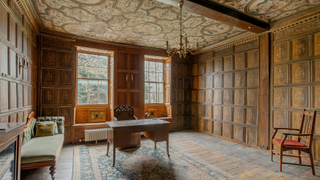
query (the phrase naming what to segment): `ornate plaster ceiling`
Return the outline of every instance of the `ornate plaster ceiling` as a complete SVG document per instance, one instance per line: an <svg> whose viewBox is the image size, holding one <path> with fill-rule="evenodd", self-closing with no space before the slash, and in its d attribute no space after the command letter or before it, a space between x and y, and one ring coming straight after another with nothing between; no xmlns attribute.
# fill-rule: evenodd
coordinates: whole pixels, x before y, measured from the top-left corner
<svg viewBox="0 0 320 180"><path fill-rule="evenodd" d="M42 24L45 29L73 34L79 36L120 43L160 48L165 48L165 40L169 40L170 45L177 45L179 40L178 38L179 32L179 8L171 6L152 0L32 0ZM186 34L191 47L194 48L198 40L200 47L206 47L229 38L243 34L247 31L201 16L189 12L183 11L183 34Z"/></svg>
<svg viewBox="0 0 320 180"><path fill-rule="evenodd" d="M320 0L208 0L214 2L239 11L249 16L254 17L263 21L268 22L273 22L289 16L307 9L320 5Z"/></svg>

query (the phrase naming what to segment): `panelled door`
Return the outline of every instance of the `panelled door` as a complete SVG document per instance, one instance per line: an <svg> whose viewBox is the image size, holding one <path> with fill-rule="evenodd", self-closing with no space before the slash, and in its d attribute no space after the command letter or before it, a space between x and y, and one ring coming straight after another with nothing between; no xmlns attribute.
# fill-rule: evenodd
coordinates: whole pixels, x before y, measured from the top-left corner
<svg viewBox="0 0 320 180"><path fill-rule="evenodd" d="M115 96L115 105L130 105L134 107L135 112L135 116L139 118L139 119L143 118L144 114L144 102L143 71L143 60L138 53L118 52L118 60L115 67L117 77L115 77L116 79L115 85L117 89Z"/></svg>

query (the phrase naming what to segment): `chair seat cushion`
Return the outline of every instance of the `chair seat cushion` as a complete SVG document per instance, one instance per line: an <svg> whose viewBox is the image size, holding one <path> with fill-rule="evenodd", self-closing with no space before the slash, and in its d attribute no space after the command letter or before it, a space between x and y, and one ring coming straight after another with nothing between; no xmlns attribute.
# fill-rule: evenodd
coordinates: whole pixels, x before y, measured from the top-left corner
<svg viewBox="0 0 320 180"><path fill-rule="evenodd" d="M51 136L35 137L31 139L28 143L24 144L21 148L21 164L35 163L37 162L52 161L56 159L63 144L64 136L63 134L59 134L57 135Z"/></svg>
<svg viewBox="0 0 320 180"><path fill-rule="evenodd" d="M286 146L299 147L307 147L305 145L297 141L293 140L285 140L284 144L282 145ZM281 144L282 139L274 139L275 142L279 144Z"/></svg>

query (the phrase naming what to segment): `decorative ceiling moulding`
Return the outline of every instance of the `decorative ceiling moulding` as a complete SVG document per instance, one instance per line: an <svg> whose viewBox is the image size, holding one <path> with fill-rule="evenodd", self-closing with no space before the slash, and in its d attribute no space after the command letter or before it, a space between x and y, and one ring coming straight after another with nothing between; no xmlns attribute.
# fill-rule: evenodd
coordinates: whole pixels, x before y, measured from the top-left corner
<svg viewBox="0 0 320 180"><path fill-rule="evenodd" d="M78 51L78 52L83 53L92 53L100 55L104 55L112 57L114 56L114 51L104 50L103 49L91 48L80 46L76 46Z"/></svg>
<svg viewBox="0 0 320 180"><path fill-rule="evenodd" d="M36 32L39 33L42 27L41 22L33 5L32 0L16 0L18 3L24 14L28 19L28 20L33 26Z"/></svg>
<svg viewBox="0 0 320 180"><path fill-rule="evenodd" d="M283 27L276 29L272 31L274 38L274 42L279 41L304 34L311 33L320 30L320 14L309 18L299 21Z"/></svg>
<svg viewBox="0 0 320 180"><path fill-rule="evenodd" d="M63 37L53 34L47 34L41 33L41 36L47 38L55 40L58 40L72 42L76 42L76 37L73 36L72 38L72 36L68 37Z"/></svg>

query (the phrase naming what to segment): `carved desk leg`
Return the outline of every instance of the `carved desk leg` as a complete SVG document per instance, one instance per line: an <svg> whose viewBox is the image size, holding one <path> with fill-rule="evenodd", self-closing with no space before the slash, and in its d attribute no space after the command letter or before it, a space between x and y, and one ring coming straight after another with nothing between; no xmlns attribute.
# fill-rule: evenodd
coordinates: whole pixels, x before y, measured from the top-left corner
<svg viewBox="0 0 320 180"><path fill-rule="evenodd" d="M56 179L55 178L54 176L56 167L54 166L52 166L49 168L52 180Z"/></svg>
<svg viewBox="0 0 320 180"><path fill-rule="evenodd" d="M109 148L110 143L108 139L107 142L107 151L106 156L108 156Z"/></svg>
<svg viewBox="0 0 320 180"><path fill-rule="evenodd" d="M115 145L113 143L113 166L114 168L115 164L116 150Z"/></svg>

